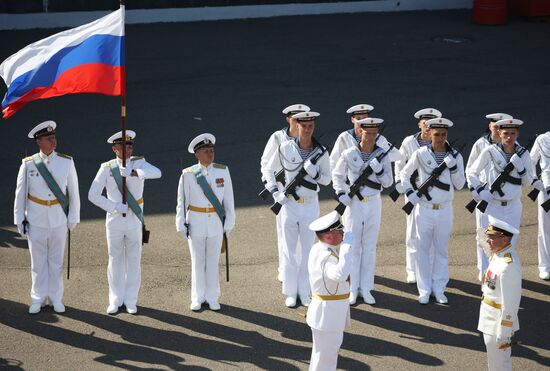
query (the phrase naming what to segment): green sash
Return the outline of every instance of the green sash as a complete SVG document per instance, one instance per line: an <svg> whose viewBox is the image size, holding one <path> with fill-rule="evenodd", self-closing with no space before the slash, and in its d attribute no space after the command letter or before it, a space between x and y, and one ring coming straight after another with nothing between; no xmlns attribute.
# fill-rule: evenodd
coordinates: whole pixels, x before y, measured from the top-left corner
<svg viewBox="0 0 550 371"><path fill-rule="evenodd" d="M59 202L66 216L68 216L69 210L69 202L68 197L64 194L55 180L44 164L39 154L34 154L32 157L34 163L36 167L51 191Z"/></svg>
<svg viewBox="0 0 550 371"><path fill-rule="evenodd" d="M138 217L142 224L144 224L144 219L143 212L141 208L134 197L129 191L126 186L126 200L130 208L134 213ZM116 159L109 161L110 168L114 178L119 190L122 195L122 178Z"/></svg>
<svg viewBox="0 0 550 371"><path fill-rule="evenodd" d="M223 225L225 221L225 211L222 205L214 193L201 171L200 165L197 164L193 166L192 170L196 178L197 182L202 189L204 194L209 201L213 206Z"/></svg>

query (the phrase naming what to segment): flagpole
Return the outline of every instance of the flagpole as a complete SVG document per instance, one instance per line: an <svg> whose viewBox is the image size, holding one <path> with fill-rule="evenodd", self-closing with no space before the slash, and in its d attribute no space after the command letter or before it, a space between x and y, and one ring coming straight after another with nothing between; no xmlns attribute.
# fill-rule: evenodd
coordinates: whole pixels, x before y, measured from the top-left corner
<svg viewBox="0 0 550 371"><path fill-rule="evenodd" d="M125 66L120 69L121 73L121 119L122 141L122 166L126 168L126 91ZM126 204L126 177L122 177L122 200L123 204ZM122 27L124 35L123 41L125 44L125 18L123 13L121 18L123 23ZM125 0L120 0L120 6L125 8ZM125 47L121 48L121 53L125 53ZM121 60L125 60L125 54L121 55ZM127 216L124 212L123 217Z"/></svg>

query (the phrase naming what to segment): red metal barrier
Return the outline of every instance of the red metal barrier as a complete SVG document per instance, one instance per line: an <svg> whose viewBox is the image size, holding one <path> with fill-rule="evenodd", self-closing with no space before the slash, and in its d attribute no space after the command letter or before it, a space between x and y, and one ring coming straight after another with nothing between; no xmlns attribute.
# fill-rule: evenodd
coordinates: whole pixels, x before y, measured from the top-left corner
<svg viewBox="0 0 550 371"><path fill-rule="evenodd" d="M508 0L474 0L473 5L472 14L472 18L475 23L482 24L493 25L506 24L508 17Z"/></svg>

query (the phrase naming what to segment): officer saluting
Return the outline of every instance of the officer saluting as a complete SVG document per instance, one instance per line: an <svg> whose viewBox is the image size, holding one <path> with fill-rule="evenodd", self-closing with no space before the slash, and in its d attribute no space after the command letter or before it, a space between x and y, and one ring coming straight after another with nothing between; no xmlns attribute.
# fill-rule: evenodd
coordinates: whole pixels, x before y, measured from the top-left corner
<svg viewBox="0 0 550 371"><path fill-rule="evenodd" d="M39 313L42 306L50 300L56 313L61 313L66 310L62 302L63 292L63 284L62 271L67 229L71 232L80 221L80 204L77 175L73 160L70 156L55 152L57 142L55 133L56 125L55 121L44 121L29 132L28 137L35 139L40 151L32 156L24 158L18 174L14 206L14 222L17 226L20 234L27 237L31 259L32 282L31 295L32 303L29 309L30 314Z"/></svg>
<svg viewBox="0 0 550 371"><path fill-rule="evenodd" d="M205 300L208 304L210 309L215 311L220 310L219 298L220 290L218 271L218 266L224 233L227 237L233 229L235 222L234 198L231 177L227 166L214 162L214 146L216 139L212 134L206 133L194 138L189 145L188 152L194 154L198 161L195 165L184 169L180 178L178 188L176 223L176 230L188 239L192 267L191 282L191 310L198 311Z"/></svg>
<svg viewBox="0 0 550 371"><path fill-rule="evenodd" d="M521 263L511 242L513 237L519 235L519 230L508 223L489 215L488 220L488 226L485 231L485 236L478 234L480 240L486 239L485 246L490 260L489 265L482 279L483 298L481 303L478 330L483 333L487 350L488 364L488 370L501 371L512 370L511 354L512 336L519 328L518 316L517 316L521 298L521 284L522 276Z"/></svg>
<svg viewBox="0 0 550 371"><path fill-rule="evenodd" d="M131 156L136 132L126 129L126 167L122 167L122 132L117 132L106 141L112 145L112 149L117 158L102 164L89 190L88 198L92 203L106 211L106 229L109 259L108 268L109 296L109 305L105 311L109 314L115 314L124 303L128 313L133 314L137 313L137 303L141 280L141 266L140 266L144 226L143 211L143 192L145 179L155 179L161 177L161 171L139 156ZM122 177L126 177L126 203L122 203ZM108 192L106 197L102 195L104 188Z"/></svg>
<svg viewBox="0 0 550 371"><path fill-rule="evenodd" d="M310 223L309 228L316 233L319 240L311 249L308 260L309 274L309 281L312 291L312 300L307 312L307 322L312 331L313 345L309 370L336 370L339 349L342 343L344 329L350 325L350 317L349 300L350 290L349 277L353 261L359 258L358 249L352 248L352 235L348 233L344 234L342 225L337 212L334 211Z"/></svg>

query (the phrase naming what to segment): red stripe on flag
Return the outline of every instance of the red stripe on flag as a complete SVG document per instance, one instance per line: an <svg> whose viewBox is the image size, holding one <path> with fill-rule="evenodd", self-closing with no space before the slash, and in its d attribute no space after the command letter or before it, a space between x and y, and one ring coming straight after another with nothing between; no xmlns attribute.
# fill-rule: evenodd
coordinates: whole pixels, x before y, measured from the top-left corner
<svg viewBox="0 0 550 371"><path fill-rule="evenodd" d="M113 96L119 96L125 93L125 84L123 80L125 66L114 66L103 64L87 64L80 65L64 72L58 78L51 86L35 88L27 93L17 100L2 108L3 118L7 119L28 103L34 100L51 98L68 94L89 93L95 93Z"/></svg>

